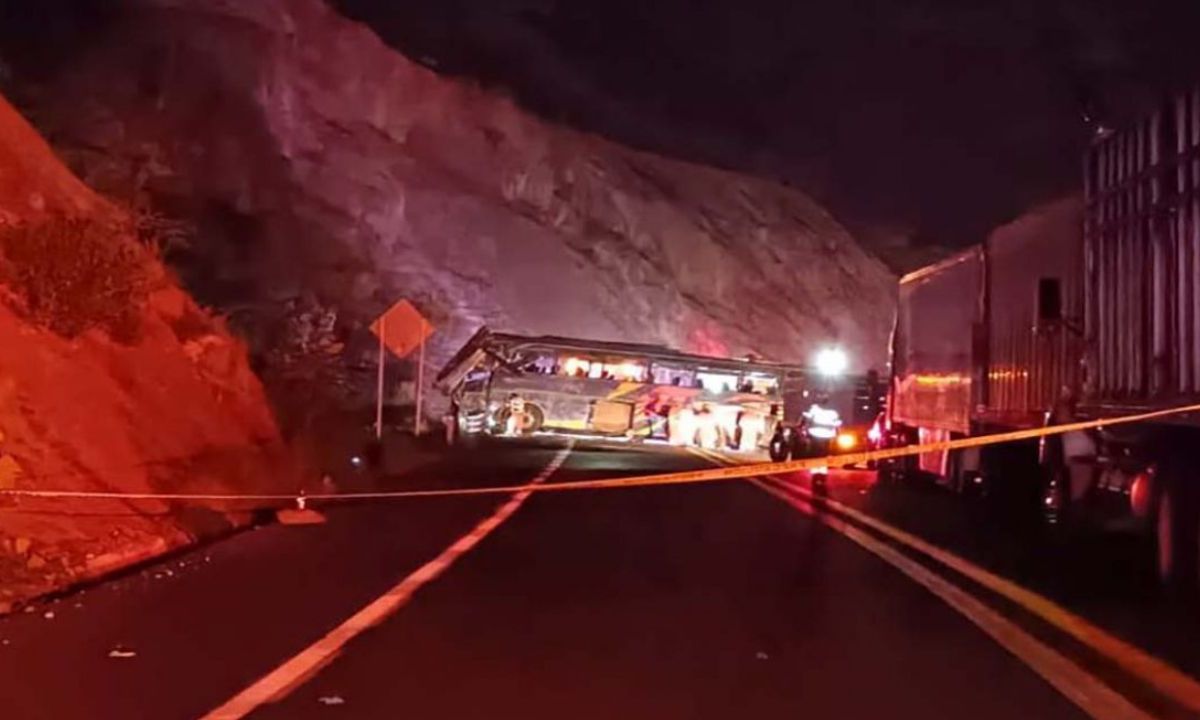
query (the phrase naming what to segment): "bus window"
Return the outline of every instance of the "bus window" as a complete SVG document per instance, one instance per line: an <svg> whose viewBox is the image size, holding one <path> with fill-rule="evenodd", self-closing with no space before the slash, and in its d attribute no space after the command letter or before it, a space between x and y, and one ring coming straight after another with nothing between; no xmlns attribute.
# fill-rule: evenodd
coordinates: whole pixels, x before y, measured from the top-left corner
<svg viewBox="0 0 1200 720"><path fill-rule="evenodd" d="M695 372L688 368L655 363L651 369L651 380L654 384L687 387L693 387L695 382Z"/></svg>
<svg viewBox="0 0 1200 720"><path fill-rule="evenodd" d="M562 374L569 377L585 377L589 376L593 364L590 360L576 357L570 357L563 360L560 366Z"/></svg>
<svg viewBox="0 0 1200 720"><path fill-rule="evenodd" d="M696 374L700 384L707 392L716 394L733 392L737 389L739 377L735 374L709 371L700 371Z"/></svg>
<svg viewBox="0 0 1200 720"><path fill-rule="evenodd" d="M617 380L625 382L646 382L647 374L646 366L635 361L612 361L590 360L574 357L564 359L561 365L561 374L576 377L585 377L593 379Z"/></svg>
<svg viewBox="0 0 1200 720"><path fill-rule="evenodd" d="M556 360L554 355L544 351L531 350L520 353L515 359L514 364L523 372L531 374L553 374L556 364Z"/></svg>
<svg viewBox="0 0 1200 720"><path fill-rule="evenodd" d="M605 365L605 370L612 378L626 382L634 382L641 383L646 381L647 375L647 371L645 366L639 363L632 361L626 361L617 363L610 363Z"/></svg>
<svg viewBox="0 0 1200 720"><path fill-rule="evenodd" d="M746 392L763 395L770 395L778 391L779 385L779 379L777 376L765 373L752 372L744 374L742 385Z"/></svg>

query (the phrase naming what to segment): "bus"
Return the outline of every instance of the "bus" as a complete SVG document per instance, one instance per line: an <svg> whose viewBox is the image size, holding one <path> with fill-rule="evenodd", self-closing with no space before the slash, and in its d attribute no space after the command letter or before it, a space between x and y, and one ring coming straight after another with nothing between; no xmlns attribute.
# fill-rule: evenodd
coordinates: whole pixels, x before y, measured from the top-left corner
<svg viewBox="0 0 1200 720"><path fill-rule="evenodd" d="M765 448L787 405L801 400L806 372L799 367L754 360L723 359L684 353L662 346L545 336L533 337L494 332L485 327L478 331L438 374L437 385L451 400L450 432L453 439L483 435L509 436L556 433L636 440L656 440L684 446L698 445L712 448L751 450Z"/></svg>

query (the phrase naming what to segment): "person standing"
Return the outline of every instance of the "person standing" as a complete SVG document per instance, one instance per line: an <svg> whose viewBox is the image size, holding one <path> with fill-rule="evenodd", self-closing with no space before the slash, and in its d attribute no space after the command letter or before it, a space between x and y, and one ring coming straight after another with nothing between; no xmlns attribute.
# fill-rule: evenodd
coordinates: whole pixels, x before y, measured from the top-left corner
<svg viewBox="0 0 1200 720"><path fill-rule="evenodd" d="M738 438L737 449L742 452L750 452L756 450L766 429L766 420L762 413L752 409L746 409L740 415L738 422Z"/></svg>
<svg viewBox="0 0 1200 720"><path fill-rule="evenodd" d="M525 402L518 394L514 393L508 397L508 413L505 422L505 435L510 436L515 436L520 435L526 424Z"/></svg>
<svg viewBox="0 0 1200 720"><path fill-rule="evenodd" d="M671 444L679 446L691 446L695 444L697 427L696 414L690 404L685 403L679 409L673 421L669 423L672 431Z"/></svg>

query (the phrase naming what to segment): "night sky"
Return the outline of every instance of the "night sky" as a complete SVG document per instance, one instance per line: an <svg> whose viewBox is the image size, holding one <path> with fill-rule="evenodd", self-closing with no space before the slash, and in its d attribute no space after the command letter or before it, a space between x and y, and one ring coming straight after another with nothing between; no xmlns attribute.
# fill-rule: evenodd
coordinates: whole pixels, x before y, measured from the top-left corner
<svg viewBox="0 0 1200 720"><path fill-rule="evenodd" d="M371 23L388 42L428 65L505 89L540 114L644 148L784 180L815 195L855 231L901 233L924 243L958 246L978 241L987 229L1035 203L1072 191L1078 184L1079 155L1098 122L1117 125L1165 89L1200 78L1200 2L1185 0L1131 2L1124 0L929 0L903 3L892 0L736 0L723 2L691 0L336 0L345 13Z"/></svg>

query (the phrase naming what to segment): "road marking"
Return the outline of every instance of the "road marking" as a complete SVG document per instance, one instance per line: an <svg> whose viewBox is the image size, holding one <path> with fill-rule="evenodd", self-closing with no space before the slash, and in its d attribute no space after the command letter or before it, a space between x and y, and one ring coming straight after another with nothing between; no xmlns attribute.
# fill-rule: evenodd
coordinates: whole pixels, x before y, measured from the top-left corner
<svg viewBox="0 0 1200 720"><path fill-rule="evenodd" d="M407 604L417 591L443 573L518 510L533 492L528 487L517 492L491 515L441 553L384 594L360 610L322 638L279 666L219 707L205 715L202 720L234 720L243 718L262 706L280 700L335 658L350 640L381 622ZM575 442L570 441L529 485L535 485L543 482L559 469L570 453Z"/></svg>
<svg viewBox="0 0 1200 720"><path fill-rule="evenodd" d="M716 451L698 447L689 447L685 448L690 452L717 464L729 466L737 466L739 462L727 458Z"/></svg>
<svg viewBox="0 0 1200 720"><path fill-rule="evenodd" d="M750 479L754 485L832 528L891 565L953 608L1028 666L1069 700L1092 717L1101 720L1143 720L1151 717L1091 674L1032 636L960 588L884 543L836 517L816 512L808 502L792 496L765 480Z"/></svg>
<svg viewBox="0 0 1200 720"><path fill-rule="evenodd" d="M1169 664L1112 635L1051 600L974 564L958 555L931 544L918 537L828 497L820 497L820 501L827 507L931 558L1012 602L1098 653L1134 677L1152 687L1181 706L1200 714L1200 682ZM768 477L811 499L813 495L809 489L785 481L776 476ZM707 451L704 455L725 466L736 465L737 461Z"/></svg>
<svg viewBox="0 0 1200 720"><path fill-rule="evenodd" d="M541 491L595 489L706 482L764 476L820 468L833 464L858 465L874 460L892 459L930 452L975 448L1000 443L1039 438L1071 432L1139 422L1166 417L1200 412L1200 403L1141 413L931 443L781 462L749 464L709 470L658 474L568 483L516 486L387 492L290 494L217 494L100 492L23 488L0 489L0 497L25 498L59 498L136 500L140 499L225 501L294 502L408 498L512 493L529 489ZM30 480L41 480L46 476L30 476Z"/></svg>
<svg viewBox="0 0 1200 720"><path fill-rule="evenodd" d="M1200 712L1200 682L1165 662L1112 635L1051 600L974 564L959 556L832 499L820 498L828 507L930 557L1011 601L1107 658L1127 672L1194 712ZM811 490L794 485L788 485L796 491L811 497Z"/></svg>

